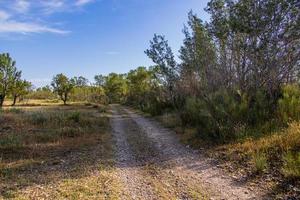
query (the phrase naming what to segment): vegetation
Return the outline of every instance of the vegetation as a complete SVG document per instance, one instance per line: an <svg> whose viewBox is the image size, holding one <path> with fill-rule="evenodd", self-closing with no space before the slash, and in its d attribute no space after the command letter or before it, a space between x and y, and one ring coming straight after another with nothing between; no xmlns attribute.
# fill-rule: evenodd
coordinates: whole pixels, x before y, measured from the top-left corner
<svg viewBox="0 0 300 200"><path fill-rule="evenodd" d="M3 53L5 54L0 54L0 108L2 107L5 99L8 95L12 95L13 99L13 105L15 105L17 98L21 96L26 94L30 89L31 87L31 83L25 80L21 80L21 71L18 71L16 67L16 62L12 59L8 53Z"/></svg>
<svg viewBox="0 0 300 200"><path fill-rule="evenodd" d="M108 129L109 123L105 113L100 113L100 109L96 109L91 106L77 105L73 105L66 107L54 106L50 104L46 107L31 107L19 109L17 113L15 109L5 109L0 117L1 124L0 147L1 152L0 167L0 197L7 199L39 199L43 198L56 199L68 198L73 199L83 198L86 199L103 199L107 197L114 199L118 198L120 187L116 179L112 178L115 170L113 166L113 158L112 139Z"/></svg>
<svg viewBox="0 0 300 200"><path fill-rule="evenodd" d="M278 173L286 177L290 174L299 181L298 170L299 136L300 91L299 66L300 55L299 48L299 22L300 11L296 1L273 0L267 1L253 1L243 0L235 1L211 0L205 10L211 15L211 20L205 24L192 10L188 15L188 21L183 30L185 38L179 52L179 63L176 59L165 37L155 34L150 43L150 47L144 52L156 65L149 68L140 67L125 74L111 74L107 76L97 76L97 82L104 88L110 102L120 102L137 108L154 115L161 115L163 120L167 122L169 127L173 127L184 135L188 135L186 141L193 144L197 143L214 145L222 145L224 153L235 158L232 153L233 148L240 159L251 166L253 171L261 173L263 172Z"/></svg>
<svg viewBox="0 0 300 200"><path fill-rule="evenodd" d="M60 98L64 103L65 106L69 97L69 95L74 86L74 85L73 81L68 79L65 75L61 74L59 74L54 77L53 76L53 80L51 84L53 88L54 92L56 92L59 96Z"/></svg>
<svg viewBox="0 0 300 200"><path fill-rule="evenodd" d="M111 73L107 75L95 75L93 84L82 76L69 78L63 74L54 75L51 85L33 90L29 82L21 79L21 71L17 70L15 61L7 54L0 54L0 108L7 97L11 97L14 106L18 98L39 99L56 102L58 97L66 104L70 101L87 103L86 105L98 104L121 103L137 108L154 116L159 116L162 121L182 134L184 141L195 146L204 145L221 149L223 158L249 166L256 174L273 173L287 180L292 179L298 184L300 179L300 104L300 37L299 33L300 21L299 3L295 0L255 0L211 0L206 9L211 17L210 21L205 23L191 10L188 14L188 20L183 29L184 39L179 52L178 60L163 35L155 34L145 54L156 64L148 68L141 66L124 74ZM42 151L43 156L39 158L39 148L49 148L50 143L54 146L61 143L65 144L76 139L84 140L88 140L87 144L92 142L91 138L97 137L94 118L84 112L25 112L17 110L6 110L1 113L1 123L11 123L6 126L2 125L6 132L0 135L0 149L4 152L0 167L1 177L7 180L17 180L14 174L24 173L22 168L44 159L46 153ZM14 160L12 165L9 156L15 156L14 151L29 148L26 162ZM36 133L34 129L43 129ZM15 129L12 124L18 124ZM29 127L23 127L26 123Z"/></svg>

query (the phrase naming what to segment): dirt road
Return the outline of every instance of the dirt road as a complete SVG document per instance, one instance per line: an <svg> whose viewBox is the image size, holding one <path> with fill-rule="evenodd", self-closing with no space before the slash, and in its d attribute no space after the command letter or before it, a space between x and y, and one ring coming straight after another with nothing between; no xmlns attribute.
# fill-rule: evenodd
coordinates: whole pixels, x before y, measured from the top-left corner
<svg viewBox="0 0 300 200"><path fill-rule="evenodd" d="M111 124L116 144L117 166L117 173L125 187L123 197L130 199L263 199L263 193L256 188L248 188L241 183L235 181L219 168L210 160L199 153L192 150L180 144L175 134L171 131L161 126L153 120L147 119L137 114L132 111L118 105L111 105L112 115Z"/></svg>

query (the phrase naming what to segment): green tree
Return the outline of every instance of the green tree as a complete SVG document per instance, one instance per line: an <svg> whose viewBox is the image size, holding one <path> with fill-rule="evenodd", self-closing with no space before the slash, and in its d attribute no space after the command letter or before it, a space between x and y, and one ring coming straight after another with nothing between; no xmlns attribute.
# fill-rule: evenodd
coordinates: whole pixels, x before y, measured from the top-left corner
<svg viewBox="0 0 300 200"><path fill-rule="evenodd" d="M106 78L108 77L101 75L95 75L94 79L95 81L95 85L103 87L105 85L106 81Z"/></svg>
<svg viewBox="0 0 300 200"><path fill-rule="evenodd" d="M74 87L74 83L69 78L62 74L57 74L55 77L54 75L51 85L53 87L53 91L58 94L60 98L64 103L65 106L67 102L68 101L70 92L71 92Z"/></svg>
<svg viewBox="0 0 300 200"><path fill-rule="evenodd" d="M175 58L170 46L168 45L168 41L166 40L164 36L158 35L155 34L153 39L150 43L150 48L145 51L145 53L157 66L156 71L155 69L157 79L160 80L161 84L164 85L167 101L171 102L171 103L175 108L176 106L176 96L177 98L176 89L176 83L179 77L179 73L177 64L175 60Z"/></svg>
<svg viewBox="0 0 300 200"><path fill-rule="evenodd" d="M86 78L82 76L78 76L80 77L75 77L70 80L72 80L75 87L83 87L88 86L89 82L90 81Z"/></svg>
<svg viewBox="0 0 300 200"><path fill-rule="evenodd" d="M148 93L150 92L151 88L151 72L149 71L144 67L138 67L137 69L133 70L132 70L127 74L128 94L127 101L131 103L132 104L139 105L140 110L144 110L145 106L147 106L148 100Z"/></svg>
<svg viewBox="0 0 300 200"><path fill-rule="evenodd" d="M31 83L25 80L20 80L18 79L13 83L11 88L10 89L10 93L13 99L13 101L12 105L13 107L16 103L17 99L23 96L28 94L30 92L32 85Z"/></svg>
<svg viewBox="0 0 300 200"><path fill-rule="evenodd" d="M121 74L112 73L108 75L105 82L104 88L107 95L110 103L119 103L124 101L125 96L127 92L127 88L125 76Z"/></svg>
<svg viewBox="0 0 300 200"><path fill-rule="evenodd" d="M18 71L16 67L16 62L12 59L8 53L4 53L6 54L0 54L0 107L2 107L5 99L8 94L9 90L9 89L15 81L21 77L21 71Z"/></svg>

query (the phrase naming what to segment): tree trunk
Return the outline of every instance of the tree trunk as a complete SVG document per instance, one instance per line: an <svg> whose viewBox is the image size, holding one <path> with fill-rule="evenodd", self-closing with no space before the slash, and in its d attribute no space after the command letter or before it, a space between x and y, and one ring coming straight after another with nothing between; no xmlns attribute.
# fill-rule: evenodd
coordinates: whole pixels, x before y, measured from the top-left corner
<svg viewBox="0 0 300 200"><path fill-rule="evenodd" d="M11 106L15 106L17 98L17 95L14 95L13 100L13 102Z"/></svg>
<svg viewBox="0 0 300 200"><path fill-rule="evenodd" d="M64 100L64 105L67 105L66 101L67 103L67 93L65 93L64 95L64 99L63 102Z"/></svg>
<svg viewBox="0 0 300 200"><path fill-rule="evenodd" d="M0 108L4 106L3 105L5 97L4 95L0 95Z"/></svg>

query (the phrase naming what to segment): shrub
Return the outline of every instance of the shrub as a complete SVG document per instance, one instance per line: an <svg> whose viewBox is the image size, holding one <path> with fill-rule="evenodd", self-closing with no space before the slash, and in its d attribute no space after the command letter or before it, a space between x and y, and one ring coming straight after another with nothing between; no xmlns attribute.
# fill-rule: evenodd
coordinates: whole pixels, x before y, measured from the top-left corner
<svg viewBox="0 0 300 200"><path fill-rule="evenodd" d="M80 112L75 112L71 113L69 117L68 118L68 119L73 121L77 123L79 122L81 117L79 116L81 116Z"/></svg>
<svg viewBox="0 0 300 200"><path fill-rule="evenodd" d="M287 177L296 178L300 178L300 152L296 153L289 152L284 155L283 154L283 158L284 164L282 170L283 174Z"/></svg>
<svg viewBox="0 0 300 200"><path fill-rule="evenodd" d="M62 137L76 137L80 136L84 134L84 132L81 128L65 127L63 128L59 131L59 132Z"/></svg>
<svg viewBox="0 0 300 200"><path fill-rule="evenodd" d="M22 147L23 143L22 144L23 139L21 135L12 134L8 134L10 135L5 136L0 139L0 148L18 148Z"/></svg>
<svg viewBox="0 0 300 200"><path fill-rule="evenodd" d="M255 170L257 173L261 173L262 172L267 168L268 162L267 164L267 159L265 153L259 152L257 152L253 154L252 161L254 165Z"/></svg>
<svg viewBox="0 0 300 200"><path fill-rule="evenodd" d="M42 132L38 133L33 136L33 140L37 142L38 143L43 143L54 142L58 141L60 137L58 136L61 136L53 131L49 131L47 132Z"/></svg>
<svg viewBox="0 0 300 200"><path fill-rule="evenodd" d="M300 120L300 87L297 85L287 85L282 88L283 96L278 102L279 110L278 108L280 118L285 122L287 122L293 120Z"/></svg>
<svg viewBox="0 0 300 200"><path fill-rule="evenodd" d="M31 114L30 113L29 118L30 122L35 125L43 125L47 122L48 118L45 115L45 113L39 112L35 112Z"/></svg>
<svg viewBox="0 0 300 200"><path fill-rule="evenodd" d="M11 109L7 110L7 112L12 113L19 114L25 112L23 110L16 108L9 108Z"/></svg>

